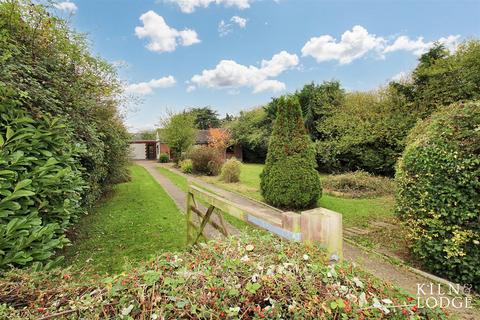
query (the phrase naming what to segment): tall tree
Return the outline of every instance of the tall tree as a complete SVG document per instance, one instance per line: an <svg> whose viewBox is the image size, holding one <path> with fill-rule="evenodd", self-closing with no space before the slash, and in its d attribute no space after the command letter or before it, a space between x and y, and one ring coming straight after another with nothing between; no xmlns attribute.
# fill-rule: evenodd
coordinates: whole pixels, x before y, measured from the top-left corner
<svg viewBox="0 0 480 320"><path fill-rule="evenodd" d="M175 113L170 111L166 118L161 119L161 124L162 128L159 131L161 141L169 145L173 159L178 162L183 152L185 152L194 144L197 130L195 128L193 114L186 112Z"/></svg>
<svg viewBox="0 0 480 320"><path fill-rule="evenodd" d="M194 124L197 129L205 130L211 128L218 128L221 124L221 120L219 119L219 115L217 111L212 109L210 106L199 108L192 108L187 111L192 114L194 118Z"/></svg>
<svg viewBox="0 0 480 320"><path fill-rule="evenodd" d="M269 144L265 167L261 175L261 191L264 198L267 202L275 206L288 209L302 209L315 205L321 193L321 187L318 173L316 169L315 151L305 128L302 117L300 105L297 96L281 96L277 101L278 110Z"/></svg>

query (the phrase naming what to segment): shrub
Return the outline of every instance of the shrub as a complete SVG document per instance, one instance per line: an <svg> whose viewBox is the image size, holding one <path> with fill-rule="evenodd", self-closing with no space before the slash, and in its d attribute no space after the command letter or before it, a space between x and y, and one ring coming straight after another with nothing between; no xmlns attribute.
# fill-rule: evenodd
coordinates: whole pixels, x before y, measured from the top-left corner
<svg viewBox="0 0 480 320"><path fill-rule="evenodd" d="M476 290L480 289L480 156L480 102L470 102L457 104L446 107L415 127L408 139L408 144L397 167L396 180L398 189L396 211L399 217L404 220L409 233L413 255L430 271L462 284L472 284Z"/></svg>
<svg viewBox="0 0 480 320"><path fill-rule="evenodd" d="M239 182L240 178L241 168L241 162L234 158L232 158L228 160L223 164L221 171L220 179L228 183L237 182Z"/></svg>
<svg viewBox="0 0 480 320"><path fill-rule="evenodd" d="M378 319L447 319L440 309L400 307L410 305L412 298L391 285L382 282L351 264L345 262L330 266L320 246L309 246L293 241L281 241L271 236L255 237L242 235L221 241L213 241L176 254L166 253L121 274L109 276L103 279L86 280L83 274L70 273L59 268L48 273L36 273L16 270L3 275L0 285L0 318L11 319L38 319L41 311L43 316L73 311L65 317L84 319L96 319L100 317L110 319L184 319L188 318L205 319Z"/></svg>
<svg viewBox="0 0 480 320"><path fill-rule="evenodd" d="M199 174L212 175L214 176L219 174L221 167L223 163L223 159L217 150L211 147L205 146L195 146L187 153L187 157L192 160L193 166L193 172Z"/></svg>
<svg viewBox="0 0 480 320"><path fill-rule="evenodd" d="M161 153L159 157L159 162L162 163L168 163L169 161L169 155L166 153Z"/></svg>
<svg viewBox="0 0 480 320"><path fill-rule="evenodd" d="M394 183L390 178L375 176L363 171L358 171L349 173L334 175L330 175L323 179L322 185L325 190L331 193L338 193L339 195L353 197L366 197L379 196L393 194L395 189Z"/></svg>
<svg viewBox="0 0 480 320"><path fill-rule="evenodd" d="M82 211L81 204L81 197L85 189L85 182L82 178L82 169L79 164L80 146L73 141L72 134L59 119L53 119L45 116L41 118L33 119L22 110L17 101L3 98L5 93L0 90L0 160L0 270L9 266L20 266L33 263L40 264L49 264L55 250L67 243L64 232Z"/></svg>
<svg viewBox="0 0 480 320"><path fill-rule="evenodd" d="M321 193L321 188L319 176L316 170L315 150L304 126L299 103L296 97L292 96L278 98L278 113L270 140L265 167L261 175L261 191L264 198L268 203L278 207L292 209L302 209L315 205Z"/></svg>
<svg viewBox="0 0 480 320"><path fill-rule="evenodd" d="M185 159L180 162L180 170L185 173L192 173L193 171L193 164L191 159Z"/></svg>
<svg viewBox="0 0 480 320"><path fill-rule="evenodd" d="M79 160L84 168L83 177L89 187L82 196L82 205L91 206L112 183L124 181L128 176L128 143L130 138L123 124L117 108L122 99L121 94L124 86L118 79L115 68L105 61L90 54L89 50L90 46L85 36L74 32L66 21L53 15L50 9L31 0L17 0L13 1L0 1L0 53L1 85L14 89L22 103L19 107L34 119L41 118L44 114L63 119L63 124L71 129L74 143L83 143L85 150Z"/></svg>

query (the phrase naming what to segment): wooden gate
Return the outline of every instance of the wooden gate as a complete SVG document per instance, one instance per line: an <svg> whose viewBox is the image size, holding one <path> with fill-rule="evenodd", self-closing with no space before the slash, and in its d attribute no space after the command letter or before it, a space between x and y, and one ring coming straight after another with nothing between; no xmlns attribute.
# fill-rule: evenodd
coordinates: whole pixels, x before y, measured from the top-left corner
<svg viewBox="0 0 480 320"><path fill-rule="evenodd" d="M342 234L342 218L340 214L323 208L318 208L299 213L291 212L271 211L266 214L247 206L235 203L197 185L189 181L187 196L187 243L194 246L202 236L208 239L213 237L204 230L208 225L212 227L220 237L226 237L230 235L227 225L224 220L223 211L240 220L261 228L288 240L312 243L319 243L325 247L329 253L331 260L336 261L342 258L343 239Z"/></svg>

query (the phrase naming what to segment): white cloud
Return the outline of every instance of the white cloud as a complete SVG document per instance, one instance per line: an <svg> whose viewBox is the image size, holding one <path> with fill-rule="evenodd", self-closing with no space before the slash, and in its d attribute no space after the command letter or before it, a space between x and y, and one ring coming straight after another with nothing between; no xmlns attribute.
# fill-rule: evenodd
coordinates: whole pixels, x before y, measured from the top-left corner
<svg viewBox="0 0 480 320"><path fill-rule="evenodd" d="M186 92L191 92L197 89L196 88L194 85L188 85L187 90L186 88Z"/></svg>
<svg viewBox="0 0 480 320"><path fill-rule="evenodd" d="M222 4L228 7L236 7L239 9L246 9L250 7L250 3L253 0L166 0L168 1L177 4L182 12L186 13L190 13L194 12L197 7L201 7L206 8L212 3L214 3L218 5Z"/></svg>
<svg viewBox="0 0 480 320"><path fill-rule="evenodd" d="M408 36L402 35L397 38L393 43L385 48L383 52L385 53L389 53L402 50L405 51L410 51L419 56L426 52L434 45L433 41L429 42L425 42L423 37L419 37L415 40L410 39ZM451 51L455 50L461 35L448 35L450 36L440 38L436 41L442 44Z"/></svg>
<svg viewBox="0 0 480 320"><path fill-rule="evenodd" d="M402 71L396 74L393 77L392 76L390 80L395 81L399 81L407 79L409 77L409 73L405 72L406 71Z"/></svg>
<svg viewBox="0 0 480 320"><path fill-rule="evenodd" d="M305 44L301 51L303 56L312 56L318 62L333 60L338 60L342 64L348 64L357 59L363 56L368 52L372 50L377 50L383 48L385 40L381 37L369 33L364 27L358 25L353 27L351 31L349 29L343 33L339 42L335 38L330 35L323 35L319 37L313 37Z"/></svg>
<svg viewBox="0 0 480 320"><path fill-rule="evenodd" d="M200 42L196 31L189 29L179 31L167 25L163 17L151 10L140 16L140 20L143 22L143 26L137 26L135 29L135 33L138 38L148 38L150 42L145 46L148 50L156 52L171 52L175 50L177 45L189 46Z"/></svg>
<svg viewBox="0 0 480 320"><path fill-rule="evenodd" d="M303 56L310 56L316 59L319 63L324 61L337 60L341 64L348 64L372 51L382 58L385 54L400 50L413 52L416 55L420 55L428 51L433 45L435 41L425 42L423 37L418 37L415 41L404 35L398 37L391 43L384 38L370 33L363 27L358 25L343 33L339 42L332 35L322 35L318 37L312 37L304 46L301 51ZM454 51L460 38L460 35L450 35L436 40L445 45L449 50Z"/></svg>
<svg viewBox="0 0 480 320"><path fill-rule="evenodd" d="M279 81L270 79L269 78L275 77L298 64L298 56L294 54L289 54L286 50L274 55L271 60L262 60L260 68L252 65L248 66L242 65L232 60L221 60L214 69L207 70L203 70L201 74L195 75L191 78L191 82L198 86L213 88L227 88L252 87L254 93L265 91L280 91L285 89L285 84Z"/></svg>
<svg viewBox="0 0 480 320"><path fill-rule="evenodd" d="M245 28L247 23L247 19L238 16L234 16L229 20L234 23L235 23L241 28Z"/></svg>
<svg viewBox="0 0 480 320"><path fill-rule="evenodd" d="M247 19L237 16L232 16L229 23L228 23L223 20L220 21L217 29L221 38L227 35L233 31L233 28L234 24L238 25L239 27L243 29L245 28L247 23Z"/></svg>
<svg viewBox="0 0 480 320"><path fill-rule="evenodd" d="M143 82L131 84L126 87L126 92L135 94L146 95L151 94L155 88L165 88L173 86L176 82L175 78L171 75L157 79L153 79L148 82Z"/></svg>
<svg viewBox="0 0 480 320"><path fill-rule="evenodd" d="M62 11L65 11L71 13L75 13L78 9L78 8L74 2L68 1L64 1L66 2L62 2L54 4L54 7Z"/></svg>

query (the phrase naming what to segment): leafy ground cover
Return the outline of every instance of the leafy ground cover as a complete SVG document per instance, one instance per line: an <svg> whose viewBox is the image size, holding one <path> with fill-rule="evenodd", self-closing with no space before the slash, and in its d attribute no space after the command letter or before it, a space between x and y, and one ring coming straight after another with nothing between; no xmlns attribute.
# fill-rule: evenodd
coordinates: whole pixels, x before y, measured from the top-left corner
<svg viewBox="0 0 480 320"><path fill-rule="evenodd" d="M82 218L72 232L76 237L71 247L64 251L66 258L65 264L77 267L87 267L98 273L105 272L119 272L127 259L132 262L141 260L160 252L182 250L186 242L186 226L185 217L180 212L172 200L161 187L145 169L137 165L132 165L130 169L132 177L132 181L115 186L112 195L100 203L91 214Z"/></svg>
<svg viewBox="0 0 480 320"><path fill-rule="evenodd" d="M55 315L72 319L116 318L123 319L222 319L226 318L255 319L425 319L448 319L442 311L418 308L413 298L386 284L348 263L329 265L323 250L316 246L307 246L294 242L282 241L271 236L246 235L221 241L212 241L198 246L191 251L176 254L165 253L120 274L102 279L86 281L60 269L47 273L33 273L26 270L15 270L5 274L0 287L0 317L12 319L36 319Z"/></svg>

